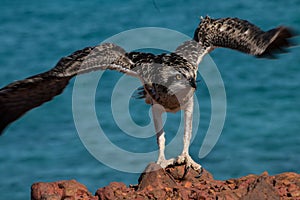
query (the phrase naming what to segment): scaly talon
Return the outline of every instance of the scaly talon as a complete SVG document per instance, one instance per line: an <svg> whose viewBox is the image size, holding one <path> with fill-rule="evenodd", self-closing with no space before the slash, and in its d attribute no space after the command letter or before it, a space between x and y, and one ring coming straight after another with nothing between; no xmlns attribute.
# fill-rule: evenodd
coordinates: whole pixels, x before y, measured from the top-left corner
<svg viewBox="0 0 300 200"><path fill-rule="evenodd" d="M195 170L197 171L201 169L202 168L200 164L196 163L189 155L181 155L177 157L176 162L178 164L183 164L185 163L187 168L190 167Z"/></svg>
<svg viewBox="0 0 300 200"><path fill-rule="evenodd" d="M175 159L173 158L171 159L167 159L169 160L163 159L158 159L158 161L156 163L160 165L164 170L167 166L172 165L175 163Z"/></svg>

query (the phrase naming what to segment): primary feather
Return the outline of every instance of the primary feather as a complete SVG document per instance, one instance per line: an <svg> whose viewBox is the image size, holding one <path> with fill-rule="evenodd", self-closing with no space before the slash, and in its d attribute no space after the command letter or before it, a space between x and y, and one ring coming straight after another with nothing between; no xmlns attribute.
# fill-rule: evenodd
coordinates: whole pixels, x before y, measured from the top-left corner
<svg viewBox="0 0 300 200"><path fill-rule="evenodd" d="M99 69L110 69L120 71L124 73L130 73L127 67L131 62L127 57L127 60L123 58L125 51L116 45L108 43L94 47L87 47L81 50L76 51L68 56L61 58L54 68L46 72L26 78L26 79L14 82L0 89L0 135L6 127L6 126L20 117L30 110L52 99L63 92L64 88L68 85L70 79L79 74L85 73Z"/></svg>
<svg viewBox="0 0 300 200"><path fill-rule="evenodd" d="M253 24L245 20L240 19L236 18L229 18L213 19L209 17L204 17L201 21L194 34L194 39L205 47L209 48L222 47L229 48L260 57L273 57L275 53L282 52L283 48L289 47L291 44L289 38L293 37L293 33L289 28L282 26L275 28L265 32Z"/></svg>
<svg viewBox="0 0 300 200"><path fill-rule="evenodd" d="M5 128L9 124L16 120L28 111L43 104L62 92L69 82L72 77L84 73L97 70L115 70L139 78L142 82L143 88L138 91L137 97L146 98L146 103L152 104L156 103L160 104L168 111L174 112L181 109L181 104L188 101L192 96L196 88L196 80L198 65L205 55L217 47L223 47L233 49L260 57L273 57L276 52L284 52L284 48L291 46L289 38L293 37L292 31L288 28L281 26L265 32L256 26L247 21L236 18L229 18L213 19L206 17L201 21L194 34L194 40L187 41L180 45L174 53L157 55L149 53L131 52L126 54L125 50L115 44L107 43L94 47L89 47L76 51L70 55L62 58L55 67L48 71L10 84L0 90L0 134Z"/></svg>

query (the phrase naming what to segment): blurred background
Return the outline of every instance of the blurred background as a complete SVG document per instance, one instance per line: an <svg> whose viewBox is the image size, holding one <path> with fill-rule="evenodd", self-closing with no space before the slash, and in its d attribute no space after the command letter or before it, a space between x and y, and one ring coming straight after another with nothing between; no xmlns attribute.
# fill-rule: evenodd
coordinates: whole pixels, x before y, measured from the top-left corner
<svg viewBox="0 0 300 200"><path fill-rule="evenodd" d="M86 46L93 46L114 35L126 30L143 27L162 27L178 31L192 37L199 22L199 17L208 15L214 18L223 17L237 17L246 19L266 30L279 25L286 25L300 31L300 0L280 1L246 1L230 0L221 2L214 0L209 1L181 0L176 1L166 0L138 0L84 1L32 0L28 1L0 0L1 6L0 19L0 88L12 82L48 70L55 65L60 58ZM228 49L218 49L210 54L220 71L224 82L227 96L227 114L224 129L218 142L210 154L203 159L198 159L198 153L210 120L210 97L204 81L199 81L196 94L200 102L201 114L200 125L190 149L192 157L206 169L211 172L216 179L225 179L239 177L252 173L259 174L265 171L274 174L290 171L300 173L300 56L300 47L290 48L290 53L281 55L277 60L258 59ZM98 188L106 185L113 181L135 184L140 174L121 172L106 166L90 155L80 140L74 124L72 112L72 92L74 79L62 95L38 108L31 111L7 129L0 139L0 189L1 199L29 199L31 183L43 181L55 181L63 179L75 179L84 184L93 192ZM121 76L116 72L105 72L102 81L107 89L96 93L96 107L99 119L104 121L105 131L111 133L109 137L114 144L126 150L144 152L157 150L156 138L137 139L124 134L115 124L110 108L110 97L115 83ZM130 108L131 116L137 124L146 125L150 122L149 107L141 100L132 100ZM180 114L170 114L166 125L167 143L171 140L180 120ZM294 40L299 42L299 37Z"/></svg>

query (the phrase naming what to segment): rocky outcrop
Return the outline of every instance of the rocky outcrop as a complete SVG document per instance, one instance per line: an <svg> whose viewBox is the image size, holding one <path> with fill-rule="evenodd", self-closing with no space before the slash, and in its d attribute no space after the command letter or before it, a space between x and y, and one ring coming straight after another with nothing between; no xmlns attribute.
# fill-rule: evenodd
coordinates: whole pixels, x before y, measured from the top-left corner
<svg viewBox="0 0 300 200"><path fill-rule="evenodd" d="M34 200L87 200L98 200L98 197L94 196L89 192L85 186L81 184L74 180L68 180L66 181L60 181L48 183L41 183L43 182L36 183L31 186L31 199Z"/></svg>
<svg viewBox="0 0 300 200"><path fill-rule="evenodd" d="M277 175L271 176L266 172L260 175L250 175L236 179L231 179L223 181L218 180L214 180L212 175L205 170L199 178L198 172L191 170L185 171L185 166L175 166L169 167L164 170L155 164L150 164L141 175L138 184L127 187L124 183L114 182L105 187L99 188L96 192L94 197L83 185L74 181L62 181L51 183L35 183L32 187L32 200L39 200L77 199L85 200L98 199L104 200L119 199L141 200L148 199L208 199L224 199L232 200L236 199L253 200L261 200L266 199L270 200L281 199L285 199L300 200L300 174L290 172Z"/></svg>

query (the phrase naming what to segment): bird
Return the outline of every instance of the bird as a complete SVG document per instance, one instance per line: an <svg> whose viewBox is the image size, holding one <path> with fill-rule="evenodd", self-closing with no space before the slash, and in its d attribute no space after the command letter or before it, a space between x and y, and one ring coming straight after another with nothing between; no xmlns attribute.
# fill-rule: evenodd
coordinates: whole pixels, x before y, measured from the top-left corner
<svg viewBox="0 0 300 200"><path fill-rule="evenodd" d="M104 43L96 46L88 47L76 51L66 57L62 57L54 67L48 71L30 77L23 80L16 81L0 89L0 135L6 127L32 109L41 105L62 93L64 89L72 78L78 75L98 70L114 70L139 79L142 85L138 92L138 98L145 99L145 103L151 105L152 112L158 147L158 158L156 163L165 168L170 165L179 164L185 164L187 169L191 168L198 171L202 171L202 166L193 160L189 153L189 149L192 133L192 129L194 94L197 88L197 74L198 66L204 56L219 47L227 48L235 50L261 58L276 58L277 53L285 53L292 44L291 38L295 36L294 32L289 28L285 26L281 26L265 31L246 20L231 17L214 19L208 16L201 18L200 22L194 32L193 38L180 44L174 52L155 55L151 53L139 52L127 52L121 47L112 43ZM184 125L183 148L182 152L177 158L166 159L164 152L165 148L165 133L162 121L162 114L166 112L177 112L180 110L184 111Z"/></svg>

